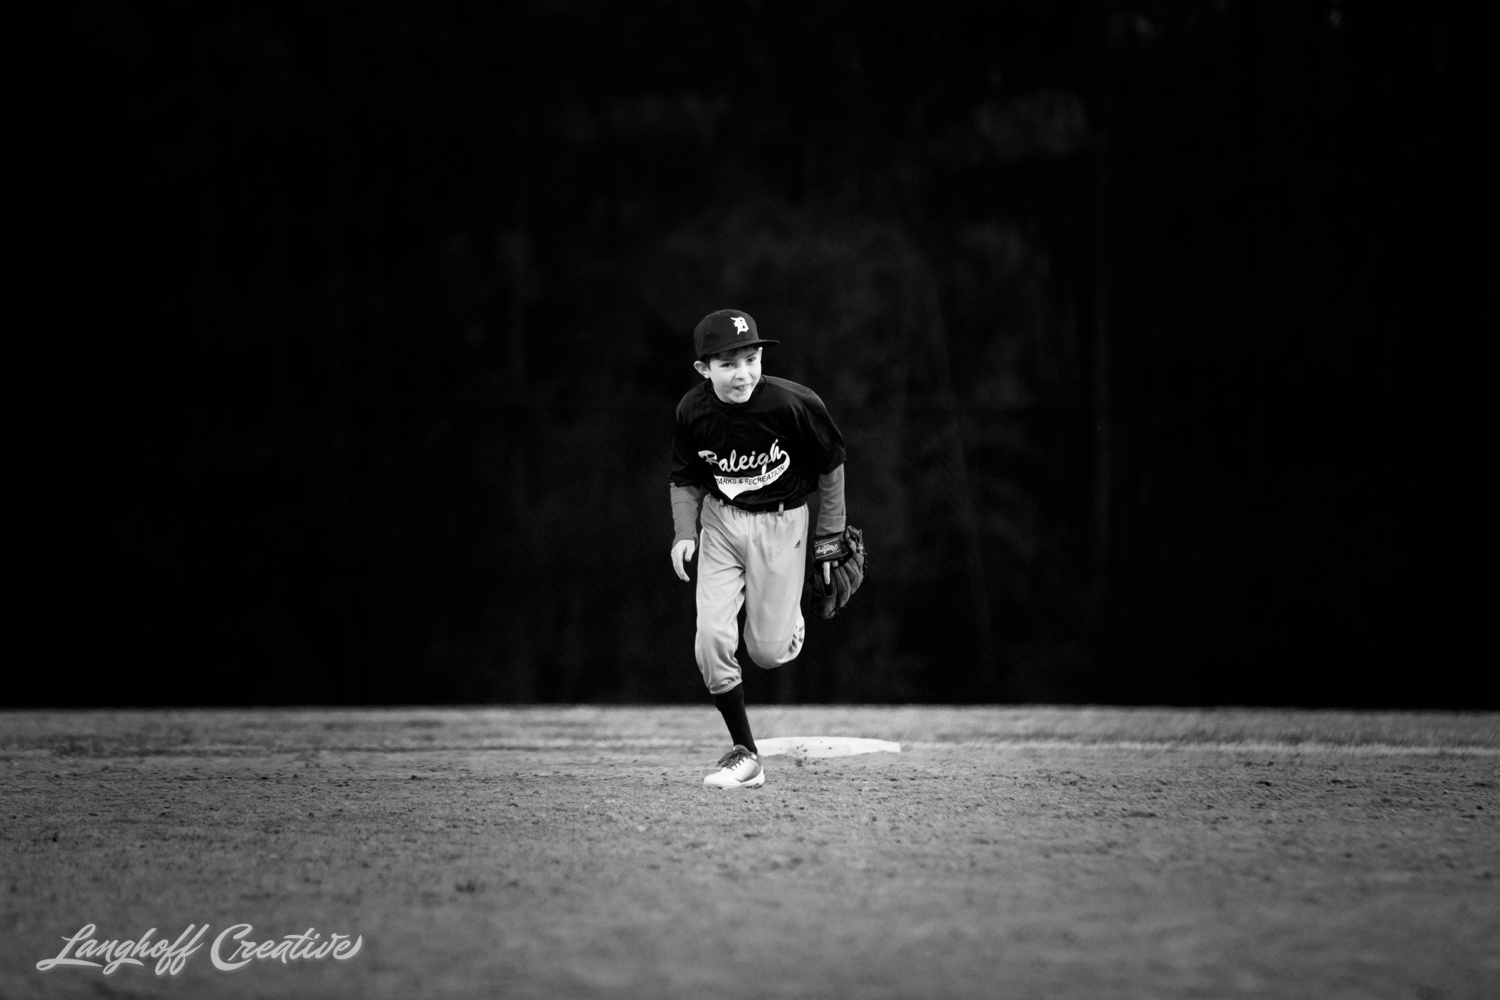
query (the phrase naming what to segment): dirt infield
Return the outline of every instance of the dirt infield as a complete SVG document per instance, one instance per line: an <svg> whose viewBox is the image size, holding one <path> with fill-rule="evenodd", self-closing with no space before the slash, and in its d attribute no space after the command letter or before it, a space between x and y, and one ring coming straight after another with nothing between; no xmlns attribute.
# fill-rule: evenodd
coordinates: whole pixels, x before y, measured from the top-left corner
<svg viewBox="0 0 1500 1000"><path fill-rule="evenodd" d="M717 716L702 708L0 713L0 818L3 822L0 997L846 997L1169 998L1178 997L1457 998L1500 994L1500 715L1309 712L883 708L760 709L757 736L856 735L902 742L902 751L831 759L769 758L765 788L734 793L704 789L700 780L724 747ZM174 940L209 925L175 975L143 966L37 968L89 923L93 941ZM353 957L261 958L230 972L213 964L236 956L235 926L251 925L243 940L327 945L335 933L360 939Z"/></svg>

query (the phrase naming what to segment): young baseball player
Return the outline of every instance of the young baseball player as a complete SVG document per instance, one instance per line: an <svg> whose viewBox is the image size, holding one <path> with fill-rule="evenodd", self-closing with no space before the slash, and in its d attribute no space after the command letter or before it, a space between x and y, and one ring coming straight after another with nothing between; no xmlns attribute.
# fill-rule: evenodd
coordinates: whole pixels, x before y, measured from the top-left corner
<svg viewBox="0 0 1500 1000"><path fill-rule="evenodd" d="M697 552L695 657L704 680L727 727L733 747L704 780L707 785L725 788L761 786L765 778L746 713L741 667L737 659L739 612L745 610L744 639L751 660L766 670L792 662L802 648L806 624L800 606L809 533L809 496L816 498L817 557L833 566L849 553L840 547L845 526L843 437L818 396L803 385L762 374L762 348L779 342L759 337L754 319L741 310L723 309L706 316L694 329L695 368L703 379L677 405L669 485L675 533L670 555L677 577L688 582L687 564Z"/></svg>

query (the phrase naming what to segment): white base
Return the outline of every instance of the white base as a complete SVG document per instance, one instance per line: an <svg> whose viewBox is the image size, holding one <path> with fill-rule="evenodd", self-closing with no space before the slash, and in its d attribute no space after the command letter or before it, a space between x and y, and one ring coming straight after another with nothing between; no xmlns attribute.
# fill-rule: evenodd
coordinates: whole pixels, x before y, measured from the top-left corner
<svg viewBox="0 0 1500 1000"><path fill-rule="evenodd" d="M874 739L847 737L780 737L756 740L759 757L782 755L813 758L847 756L864 753L879 752L900 753L901 747L900 743Z"/></svg>

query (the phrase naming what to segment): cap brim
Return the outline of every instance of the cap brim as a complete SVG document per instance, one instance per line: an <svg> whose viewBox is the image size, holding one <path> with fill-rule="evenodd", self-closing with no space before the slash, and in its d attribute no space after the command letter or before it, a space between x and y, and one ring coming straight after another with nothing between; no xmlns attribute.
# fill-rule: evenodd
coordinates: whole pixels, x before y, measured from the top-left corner
<svg viewBox="0 0 1500 1000"><path fill-rule="evenodd" d="M700 357L708 357L714 354L726 353L748 347L779 344L779 340L758 338L753 340L734 343L721 348L708 354L700 355Z"/></svg>

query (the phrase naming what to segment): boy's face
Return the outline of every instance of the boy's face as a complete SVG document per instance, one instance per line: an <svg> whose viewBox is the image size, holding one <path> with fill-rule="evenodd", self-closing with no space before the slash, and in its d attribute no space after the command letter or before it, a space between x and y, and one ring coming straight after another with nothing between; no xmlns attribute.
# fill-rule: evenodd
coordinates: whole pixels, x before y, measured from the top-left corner
<svg viewBox="0 0 1500 1000"><path fill-rule="evenodd" d="M701 375L710 381L718 398L726 403L742 403L747 401L761 377L761 347L749 347L709 357L707 361L696 361L694 365Z"/></svg>

